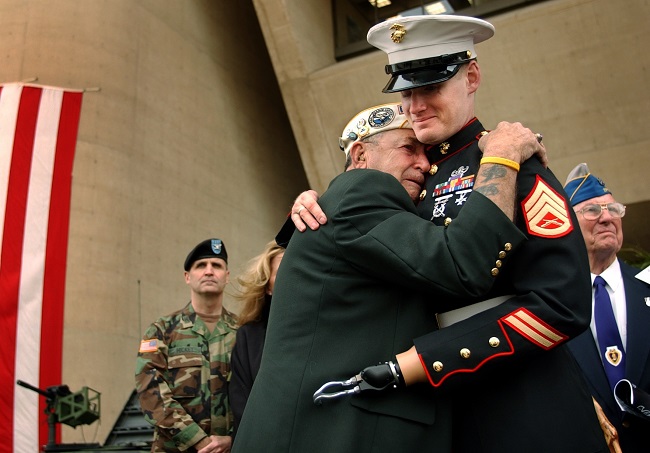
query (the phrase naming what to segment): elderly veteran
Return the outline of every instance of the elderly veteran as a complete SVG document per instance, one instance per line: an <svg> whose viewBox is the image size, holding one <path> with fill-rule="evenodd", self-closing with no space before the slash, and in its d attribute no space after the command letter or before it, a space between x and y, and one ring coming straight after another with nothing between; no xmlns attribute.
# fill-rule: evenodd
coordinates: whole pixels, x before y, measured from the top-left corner
<svg viewBox="0 0 650 453"><path fill-rule="evenodd" d="M615 426L612 436L612 445L620 441L620 447L624 453L647 452L650 448L648 416L637 412L633 407L625 407L626 397L638 392L650 393L650 306L650 285L639 278L639 270L619 260L617 254L623 245L623 230L622 219L627 208L617 201L601 179L590 173L586 163L580 163L568 176L565 188L578 219L587 249L593 285L593 313L590 329L571 341L569 347L585 375L592 394L607 418ZM614 390L618 383L617 394L623 398L622 405L617 402Z"/></svg>
<svg viewBox="0 0 650 453"><path fill-rule="evenodd" d="M506 262L496 259L492 267L494 282L486 302L477 297L473 307L439 316L442 329L414 339L414 349L396 357L407 383L423 381L445 393L454 392L454 453L496 452L589 453L607 450L591 399L580 370L571 356L565 343L588 328L590 316L590 290L587 256L576 218L561 184L552 172L534 158L520 165L507 159L495 159L481 152L478 139L488 132L475 116L475 98L482 76L477 59L476 45L492 37L495 29L489 22L469 17L440 15L396 17L372 27L368 33L368 42L387 53L389 80L383 92L400 92L403 110L418 139L429 146L428 155L432 165L422 201L418 205L418 214L436 225L452 225L470 210L478 189L477 176L486 164L517 175L516 224L527 239L518 252ZM299 196L293 210L300 213L299 229L305 221L311 227L317 223L309 214L310 202ZM542 136L527 130L528 137L542 141ZM457 298L452 301L458 305L468 304L467 298ZM432 290L429 297L440 300L441 295Z"/></svg>
<svg viewBox="0 0 650 453"><path fill-rule="evenodd" d="M145 332L140 347L137 360L135 381L140 404L146 420L154 426L154 437L151 452L172 452L185 451L227 453L231 447L232 414L228 403L228 381L230 373L230 358L237 330L236 317L223 308L223 292L229 282L228 257L224 242L216 237L201 242L188 254L184 264L184 279L190 290L190 301L183 309L162 317L150 325Z"/></svg>
<svg viewBox="0 0 650 453"><path fill-rule="evenodd" d="M261 365L233 445L233 452L411 452L425 445L436 445L436 451L450 452L451 417L448 397L426 385L413 386L398 393L370 392L351 399L331 400L317 407L312 396L322 383L334 376L350 377L362 362L377 363L410 346L412 338L436 329L435 313L448 300L475 299L486 293L494 283L490 271L501 253L504 264L525 238L498 205L479 192L469 203L474 206L448 227L439 227L417 216L416 204L430 167L423 145L418 142L399 104L386 104L363 110L346 125L339 140L348 160L348 169L332 181L320 201L331 220L319 230L292 236L277 274ZM539 149L536 139L519 126L503 125L485 141L485 155L514 157L504 144L513 142L512 135L519 136L517 164ZM476 186L486 188L489 195L510 193L511 200L502 200L511 215L516 171L495 172L489 163L476 175Z"/></svg>

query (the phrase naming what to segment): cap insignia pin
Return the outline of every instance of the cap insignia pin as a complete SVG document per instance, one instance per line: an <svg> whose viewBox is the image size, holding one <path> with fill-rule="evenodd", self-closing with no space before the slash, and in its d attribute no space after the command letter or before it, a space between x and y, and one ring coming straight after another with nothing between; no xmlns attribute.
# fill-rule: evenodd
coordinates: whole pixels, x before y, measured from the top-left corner
<svg viewBox="0 0 650 453"><path fill-rule="evenodd" d="M440 144L440 151L443 155L447 153L449 148L450 148L450 144L448 142L444 142Z"/></svg>
<svg viewBox="0 0 650 453"><path fill-rule="evenodd" d="M405 36L407 32L403 25L396 23L390 27L390 30L395 30L393 31L392 31L390 36L391 40L395 43L401 43Z"/></svg>
<svg viewBox="0 0 650 453"><path fill-rule="evenodd" d="M211 247L212 251L216 254L221 254L222 243L221 240L216 239L212 239L211 242Z"/></svg>
<svg viewBox="0 0 650 453"><path fill-rule="evenodd" d="M370 130L369 127L364 125L365 126L361 126L358 130L358 135L361 139L362 138L369 134Z"/></svg>

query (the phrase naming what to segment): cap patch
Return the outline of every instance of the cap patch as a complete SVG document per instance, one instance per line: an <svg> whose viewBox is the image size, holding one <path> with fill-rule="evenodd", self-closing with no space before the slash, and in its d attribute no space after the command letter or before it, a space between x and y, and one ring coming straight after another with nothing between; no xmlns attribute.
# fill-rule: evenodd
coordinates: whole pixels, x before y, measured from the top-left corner
<svg viewBox="0 0 650 453"><path fill-rule="evenodd" d="M557 331L539 318L534 315L526 309L521 308L502 318L502 321L511 327L529 341L546 350L553 348L568 338L568 337Z"/></svg>
<svg viewBox="0 0 650 453"><path fill-rule="evenodd" d="M563 197L550 187L537 175L534 187L526 198L522 201L521 205L526 224L529 234L541 237L550 238L558 238L566 235L573 230L573 226L571 218L569 214L567 204Z"/></svg>
<svg viewBox="0 0 650 453"><path fill-rule="evenodd" d="M219 239L212 239L211 242L211 247L213 252L217 255L221 254L222 245L222 241Z"/></svg>
<svg viewBox="0 0 650 453"><path fill-rule="evenodd" d="M369 122L371 122L375 128L380 128L386 126L392 122L395 116L393 109L389 108L380 108L371 112L369 118Z"/></svg>

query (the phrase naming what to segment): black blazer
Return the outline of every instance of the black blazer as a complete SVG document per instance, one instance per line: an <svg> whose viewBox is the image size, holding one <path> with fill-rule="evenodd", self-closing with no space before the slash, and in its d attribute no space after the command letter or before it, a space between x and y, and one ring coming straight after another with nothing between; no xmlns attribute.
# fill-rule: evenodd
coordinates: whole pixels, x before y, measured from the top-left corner
<svg viewBox="0 0 650 453"><path fill-rule="evenodd" d="M260 315L260 320L248 323L239 327L231 356L231 376L229 384L229 401L233 416L233 427L232 436L234 440L255 379L259 370L265 340L271 301L271 296L266 294L265 305Z"/></svg>
<svg viewBox="0 0 650 453"><path fill-rule="evenodd" d="M591 393L602 407L606 415L619 432L622 451L626 453L646 452L650 450L650 426L641 422L626 418L630 423L623 424L623 415L613 396L591 331L590 329L569 343L570 349L586 377ZM646 392L650 394L650 307L646 298L650 297L650 285L634 277L641 271L620 261L627 304L626 378Z"/></svg>

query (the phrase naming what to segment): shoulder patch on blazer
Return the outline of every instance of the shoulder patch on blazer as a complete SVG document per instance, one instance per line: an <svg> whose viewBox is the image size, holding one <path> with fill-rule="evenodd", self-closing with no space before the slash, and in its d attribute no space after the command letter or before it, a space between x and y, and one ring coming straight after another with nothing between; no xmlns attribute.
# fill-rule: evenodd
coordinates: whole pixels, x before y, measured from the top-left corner
<svg viewBox="0 0 650 453"><path fill-rule="evenodd" d="M537 175L535 184L531 191L521 204L523 214L525 219L528 232L532 235L548 238L558 238L564 236L573 230L573 226L571 218L568 211L566 200Z"/></svg>
<svg viewBox="0 0 650 453"><path fill-rule="evenodd" d="M520 308L502 318L502 321L511 327L529 341L544 349L549 350L556 346L568 338L567 336L559 332L524 308Z"/></svg>

